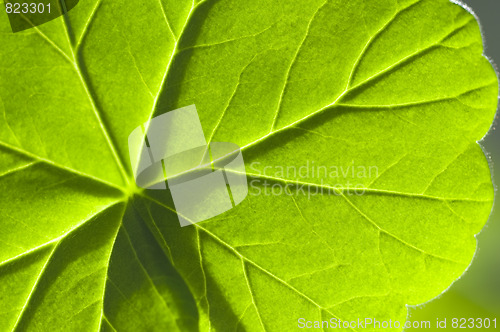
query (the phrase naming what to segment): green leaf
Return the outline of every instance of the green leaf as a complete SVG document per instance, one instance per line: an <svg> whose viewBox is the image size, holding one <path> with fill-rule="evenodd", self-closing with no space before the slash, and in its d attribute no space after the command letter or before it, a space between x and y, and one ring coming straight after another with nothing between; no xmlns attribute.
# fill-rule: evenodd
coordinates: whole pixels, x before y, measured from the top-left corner
<svg viewBox="0 0 500 332"><path fill-rule="evenodd" d="M0 20L0 219L3 226L0 231L0 329L5 330L146 330L285 331L297 329L299 317L309 321L367 318L404 323L407 313L405 305L425 302L442 293L469 266L476 248L475 237L487 220L494 200L489 165L478 142L489 129L497 106L498 80L490 63L484 56L479 26L471 13L448 0L262 1L158 1L90 0L81 2L64 17L13 35L6 14ZM126 142L131 131L158 114L195 103L208 141L232 142L241 146L246 164L250 193L239 206L217 217L181 229L169 192L141 190L134 184ZM287 170L308 168L307 174ZM274 188L282 193L265 195Z"/></svg>

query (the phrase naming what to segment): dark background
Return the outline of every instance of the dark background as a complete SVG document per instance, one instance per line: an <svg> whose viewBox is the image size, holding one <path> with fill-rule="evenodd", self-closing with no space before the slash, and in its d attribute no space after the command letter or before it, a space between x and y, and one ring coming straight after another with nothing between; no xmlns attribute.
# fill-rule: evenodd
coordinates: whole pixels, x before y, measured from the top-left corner
<svg viewBox="0 0 500 332"><path fill-rule="evenodd" d="M448 291L432 301L414 308L410 307L411 321L428 320L434 323L437 318L442 319L447 318L449 331L451 323L451 318L497 318L497 330L500 331L500 201L498 189L500 182L500 127L498 109L495 122L489 133L480 143L486 153L490 158L490 166L492 170L496 191L493 211L487 224L480 234L476 236L478 243L478 247L475 258L468 270L459 280L454 283ZM497 72L500 65L500 0L465 0L460 2L471 9L479 19L482 31L485 48L485 55L493 62ZM489 331L495 331L491 327Z"/></svg>

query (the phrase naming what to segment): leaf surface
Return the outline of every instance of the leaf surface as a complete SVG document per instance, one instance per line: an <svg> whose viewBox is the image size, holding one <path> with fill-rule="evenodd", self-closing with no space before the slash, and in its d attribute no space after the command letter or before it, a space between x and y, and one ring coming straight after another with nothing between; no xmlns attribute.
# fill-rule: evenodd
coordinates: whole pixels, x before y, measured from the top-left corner
<svg viewBox="0 0 500 332"><path fill-rule="evenodd" d="M11 34L6 16L0 22L0 98L0 214L2 222L0 260L1 330L155 330L276 331L297 329L297 319L317 320L370 318L405 322L407 305L426 302L444 291L470 265L476 246L474 235L480 231L492 210L493 188L487 160L477 142L487 133L497 107L498 83L493 67L484 56L479 25L470 13L447 0L309 1L284 2L276 1L82 1L64 17L21 33ZM250 192L243 203L218 217L181 229L169 192L141 191L134 186L126 141L131 131L158 114L195 103L208 141L229 141L241 145L246 165ZM307 167L307 174L287 170Z"/></svg>

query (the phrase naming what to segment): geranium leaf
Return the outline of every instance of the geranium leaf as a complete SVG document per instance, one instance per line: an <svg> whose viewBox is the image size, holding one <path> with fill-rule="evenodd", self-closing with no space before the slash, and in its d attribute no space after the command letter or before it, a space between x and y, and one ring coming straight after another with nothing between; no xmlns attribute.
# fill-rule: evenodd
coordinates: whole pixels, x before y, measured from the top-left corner
<svg viewBox="0 0 500 332"><path fill-rule="evenodd" d="M476 250L475 236L487 221L493 203L493 187L488 163L478 142L488 131L497 107L498 83L494 69L484 56L479 25L472 14L449 0L261 1L90 1L82 1L66 15L23 32L11 33L7 16L0 18L0 188L0 247L1 330L145 330L286 331L297 328L299 317L309 321L373 319L405 323L408 305L425 302L440 294L467 269ZM153 117L195 103L208 142L234 142L242 148L250 192L243 202L222 215L187 227L180 227L170 192L137 188L128 156L128 134Z"/></svg>

